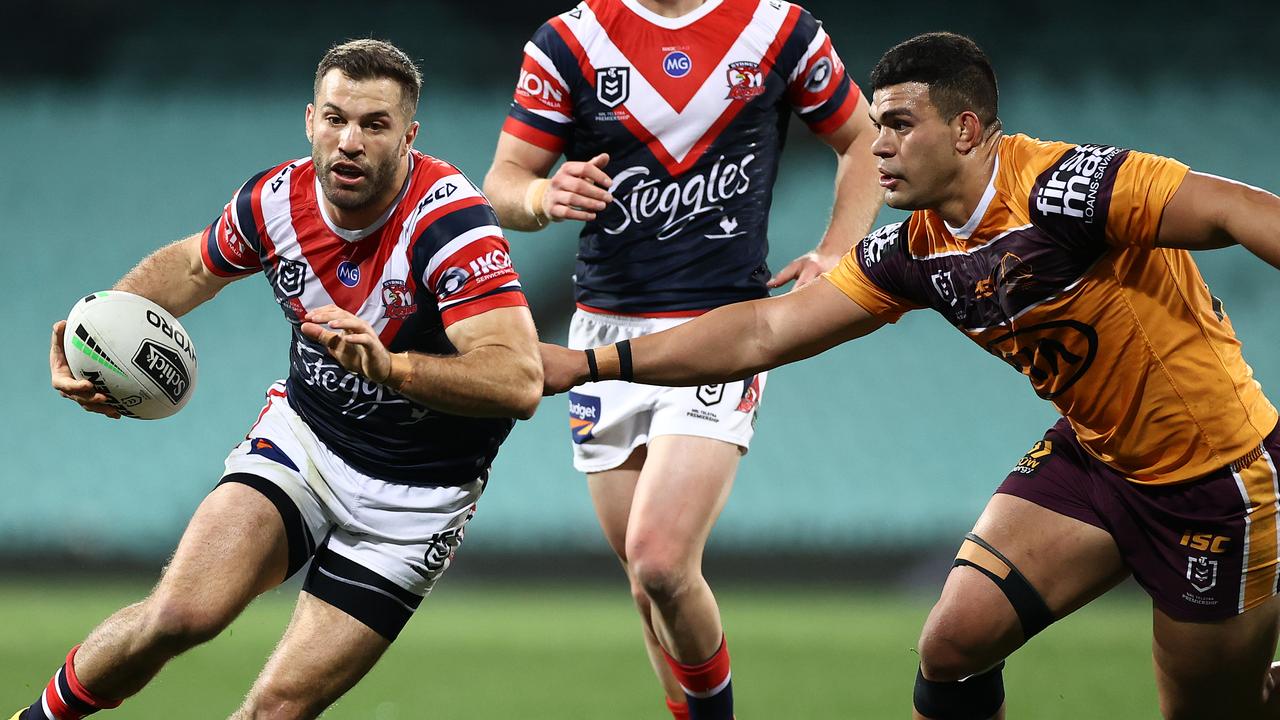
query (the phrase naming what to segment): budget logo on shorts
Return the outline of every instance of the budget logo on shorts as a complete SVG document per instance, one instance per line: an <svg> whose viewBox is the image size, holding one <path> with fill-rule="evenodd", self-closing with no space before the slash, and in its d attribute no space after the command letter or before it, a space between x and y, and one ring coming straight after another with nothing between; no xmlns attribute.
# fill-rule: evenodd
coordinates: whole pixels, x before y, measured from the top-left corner
<svg viewBox="0 0 1280 720"><path fill-rule="evenodd" d="M574 392L569 392L569 419L572 439L575 444L580 444L594 438L593 431L600 418L601 406L601 398Z"/></svg>

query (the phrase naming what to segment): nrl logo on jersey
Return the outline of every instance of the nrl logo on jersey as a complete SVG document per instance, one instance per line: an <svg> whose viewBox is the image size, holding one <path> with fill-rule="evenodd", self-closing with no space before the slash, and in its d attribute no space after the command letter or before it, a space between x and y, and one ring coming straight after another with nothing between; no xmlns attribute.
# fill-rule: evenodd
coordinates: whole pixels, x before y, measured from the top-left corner
<svg viewBox="0 0 1280 720"><path fill-rule="evenodd" d="M625 102L629 97L629 67L623 66L598 68L596 72L596 95L599 102L608 108L614 108Z"/></svg>
<svg viewBox="0 0 1280 720"><path fill-rule="evenodd" d="M303 294L306 276L306 265L302 262L281 258L277 268L275 282L276 289L280 293L281 299L297 298Z"/></svg>
<svg viewBox="0 0 1280 720"><path fill-rule="evenodd" d="M747 102L765 92L764 76L758 63L746 61L730 62L727 71L727 79L729 87L727 98L740 101Z"/></svg>

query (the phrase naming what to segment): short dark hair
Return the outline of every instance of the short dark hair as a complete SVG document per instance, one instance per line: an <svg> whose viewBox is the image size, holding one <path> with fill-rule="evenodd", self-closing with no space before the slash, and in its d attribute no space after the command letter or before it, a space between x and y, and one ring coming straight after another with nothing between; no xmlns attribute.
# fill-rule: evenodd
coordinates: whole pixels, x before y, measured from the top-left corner
<svg viewBox="0 0 1280 720"><path fill-rule="evenodd" d="M422 75L414 61L402 50L389 42L369 38L352 40L332 46L321 59L315 75L314 88L317 94L323 77L331 70L336 68L352 80L366 80L382 78L390 78L401 86L403 99L408 115L412 117L417 107L422 84Z"/></svg>
<svg viewBox="0 0 1280 720"><path fill-rule="evenodd" d="M973 111L986 127L998 122L998 89L994 71L986 55L971 38L954 33L936 32L916 36L889 49L877 63L871 74L872 92L887 86L918 81L928 86L929 98L945 119L949 120L967 109Z"/></svg>

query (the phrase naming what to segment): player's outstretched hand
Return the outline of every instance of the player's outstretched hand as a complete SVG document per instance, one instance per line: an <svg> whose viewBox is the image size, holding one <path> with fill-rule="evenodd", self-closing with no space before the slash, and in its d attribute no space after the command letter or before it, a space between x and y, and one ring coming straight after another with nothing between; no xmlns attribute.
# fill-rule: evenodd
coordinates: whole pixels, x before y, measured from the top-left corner
<svg viewBox="0 0 1280 720"><path fill-rule="evenodd" d="M840 260L843 254L826 254L816 251L812 251L794 260L771 278L766 285L770 288L776 288L794 280L793 291L802 287L836 266Z"/></svg>
<svg viewBox="0 0 1280 720"><path fill-rule="evenodd" d="M591 221L613 201L612 195L605 189L612 185L612 180L603 170L609 160L609 154L601 153L587 161L571 161L563 163L550 180L550 185L542 199L543 212L554 221L570 220Z"/></svg>
<svg viewBox="0 0 1280 720"><path fill-rule="evenodd" d="M68 364L64 349L64 335L67 322L61 319L52 326L50 357L51 384L63 397L74 401L87 411L103 414L113 419L118 419L122 416L116 409L106 404L108 400L106 395L95 390L91 381L75 379Z"/></svg>
<svg viewBox="0 0 1280 720"><path fill-rule="evenodd" d="M589 377L585 354L580 351L571 350L557 345L539 342L539 347L543 365L543 396L549 396L562 393L582 383Z"/></svg>
<svg viewBox="0 0 1280 720"><path fill-rule="evenodd" d="M391 355L371 326L355 315L334 305L328 305L308 312L301 327L302 334L325 346L330 354L347 370L361 375L377 383L384 383L391 373Z"/></svg>

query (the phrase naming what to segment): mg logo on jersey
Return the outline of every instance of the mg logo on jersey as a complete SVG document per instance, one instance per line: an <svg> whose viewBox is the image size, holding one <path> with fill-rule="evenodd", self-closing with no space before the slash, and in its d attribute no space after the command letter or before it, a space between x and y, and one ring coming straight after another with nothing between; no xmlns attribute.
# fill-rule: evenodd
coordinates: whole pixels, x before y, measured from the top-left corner
<svg viewBox="0 0 1280 720"><path fill-rule="evenodd" d="M406 281L395 279L384 281L382 289L382 295L385 311L385 317L392 319L402 319L412 314L416 309L412 294L408 289Z"/></svg>
<svg viewBox="0 0 1280 720"><path fill-rule="evenodd" d="M598 101L608 108L614 108L625 102L629 96L629 66L597 68L596 72L596 93Z"/></svg>
<svg viewBox="0 0 1280 720"><path fill-rule="evenodd" d="M495 249L471 261L470 266L472 272L477 278L501 272L511 268L511 260L509 254L499 249Z"/></svg>
<svg viewBox="0 0 1280 720"><path fill-rule="evenodd" d="M360 269L358 265L349 261L344 261L338 265L336 274L339 280L346 287L353 288L360 282Z"/></svg>
<svg viewBox="0 0 1280 720"><path fill-rule="evenodd" d="M667 53L663 61L662 66L665 73L669 76L675 78L680 78L685 76L690 72L692 65L691 59L686 53L677 50Z"/></svg>
<svg viewBox="0 0 1280 720"><path fill-rule="evenodd" d="M1190 582L1192 588L1201 593L1207 592L1215 587L1218 571L1218 561L1209 559L1205 556L1190 556L1188 560L1186 577Z"/></svg>
<svg viewBox="0 0 1280 720"><path fill-rule="evenodd" d="M736 100L746 102L762 94L765 90L763 74L758 63L746 61L730 62L727 71L727 79L729 86L729 92L726 97Z"/></svg>
<svg viewBox="0 0 1280 720"><path fill-rule="evenodd" d="M581 444L593 438L593 429L600 420L601 408L601 401L600 397L573 392L569 392L569 420L572 440L576 444Z"/></svg>

